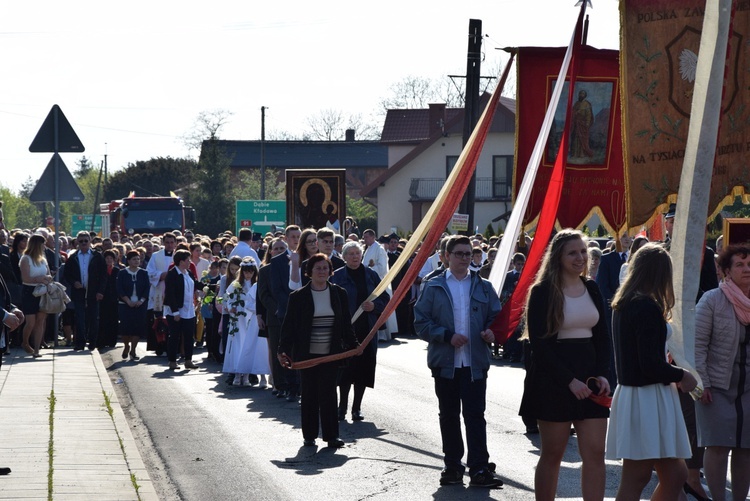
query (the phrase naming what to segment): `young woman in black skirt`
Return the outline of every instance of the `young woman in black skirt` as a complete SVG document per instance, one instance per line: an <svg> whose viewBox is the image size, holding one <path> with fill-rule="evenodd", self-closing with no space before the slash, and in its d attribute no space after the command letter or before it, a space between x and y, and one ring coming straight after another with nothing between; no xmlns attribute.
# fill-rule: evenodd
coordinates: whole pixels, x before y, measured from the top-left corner
<svg viewBox="0 0 750 501"><path fill-rule="evenodd" d="M570 435L571 424L577 432L579 450L583 462L581 483L583 500L602 500L605 492L605 477L604 450L609 409L588 398L592 395L606 397L611 389L605 376L608 372L611 348L606 325L602 296L595 282L586 278L588 261L587 245L584 235L578 231L566 229L555 235L548 247L535 282L530 291L526 308L527 335L531 343L531 364L526 376L520 414L537 419L541 440L541 452L535 475L535 494L537 500L554 500L560 467Z"/></svg>

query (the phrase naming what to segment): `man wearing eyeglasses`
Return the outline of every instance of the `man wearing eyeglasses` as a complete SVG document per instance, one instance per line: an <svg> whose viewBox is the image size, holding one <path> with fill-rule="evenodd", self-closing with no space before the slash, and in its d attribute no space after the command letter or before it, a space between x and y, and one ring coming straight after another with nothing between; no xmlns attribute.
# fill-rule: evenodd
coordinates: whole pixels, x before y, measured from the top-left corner
<svg viewBox="0 0 750 501"><path fill-rule="evenodd" d="M484 415L486 404L486 379L490 364L490 345L495 339L489 327L501 309L500 301L490 282L469 271L472 250L471 241L466 236L452 236L446 246L448 266L445 272L427 282L415 306L415 328L418 336L428 342L428 366L432 372L439 405L439 417L445 465L440 478L440 485L462 484L464 472L462 461L464 450L460 421L462 407L467 437L468 454L466 463L469 468L470 486L492 488L502 486L502 481L494 475L494 464L489 463Z"/></svg>
<svg viewBox="0 0 750 501"><path fill-rule="evenodd" d="M83 349L87 341L90 350L95 350L97 343L99 316L99 305L104 296L106 282L104 278L106 271L106 263L101 253L91 250L91 238L88 232L82 231L77 234L77 250L69 256L64 269L64 275L67 282L72 285L71 294L71 299L74 305L74 313L76 330L74 344L74 348L77 352Z"/></svg>

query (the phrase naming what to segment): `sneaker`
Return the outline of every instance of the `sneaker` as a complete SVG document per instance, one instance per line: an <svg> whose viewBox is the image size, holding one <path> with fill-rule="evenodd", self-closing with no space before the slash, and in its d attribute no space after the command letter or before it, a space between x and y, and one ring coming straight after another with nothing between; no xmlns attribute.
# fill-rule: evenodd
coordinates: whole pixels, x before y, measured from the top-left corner
<svg viewBox="0 0 750 501"><path fill-rule="evenodd" d="M440 485L452 485L463 484L463 473L456 470L450 469L445 469L441 471L440 481Z"/></svg>
<svg viewBox="0 0 750 501"><path fill-rule="evenodd" d="M241 377L238 373L237 375L235 375L233 380L231 384L233 385L231 386L241 386Z"/></svg>
<svg viewBox="0 0 750 501"><path fill-rule="evenodd" d="M503 484L502 480L495 476L493 472L489 471L489 469L484 469L471 476L470 486L474 487L478 487L493 488L502 486Z"/></svg>

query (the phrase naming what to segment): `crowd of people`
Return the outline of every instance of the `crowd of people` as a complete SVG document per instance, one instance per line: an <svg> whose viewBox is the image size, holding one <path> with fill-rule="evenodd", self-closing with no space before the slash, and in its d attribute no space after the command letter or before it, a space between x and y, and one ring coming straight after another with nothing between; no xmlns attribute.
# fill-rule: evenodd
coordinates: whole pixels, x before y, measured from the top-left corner
<svg viewBox="0 0 750 501"><path fill-rule="evenodd" d="M343 447L338 422L366 420L366 389L375 387L378 343L399 336L417 336L428 343L427 358L438 402L444 464L440 485L462 484L467 468L471 486L492 488L502 485L487 449L485 406L488 373L494 357L523 363L527 373L519 411L528 433L540 435L541 450L535 476L535 496L541 500L554 500L561 463L572 433L576 436L582 461L581 490L584 500L604 499L606 459L623 461L618 500L638 499L655 469L659 482L652 499L710 499L699 478L703 470L712 499L724 499L729 468L733 499L745 499L750 485L750 349L750 245L730 245L716 253L707 247L696 310L695 357L697 376L673 362L667 348L674 302L670 243L622 235L606 250L577 230L561 230L552 237L528 295L524 318L510 339L500 347L490 326L513 292L525 265L529 241L518 247L499 295L488 279L498 249L498 238L443 236L435 249L420 249L429 254L408 292L371 343L366 339L416 256L410 258L386 292L372 295L408 242L395 234L378 237L372 229L343 237L328 229L290 227L263 235L245 229L211 238L188 231L153 235L122 235L113 230L106 239L89 232L59 237L60 254L55 256L55 236L47 229L0 231L0 270L9 346L17 345L34 358L42 357L44 347L60 342L80 351L123 345L122 359L137 363L139 342L158 355L166 354L167 370L195 369L194 350L205 347L208 359L220 364L229 386L269 388L274 397L300 403L303 445L314 446L319 436L330 447ZM39 288L57 281L64 285L70 300L57 325L40 304ZM675 212L667 213L667 230L671 236ZM350 350L357 356L336 357Z"/></svg>

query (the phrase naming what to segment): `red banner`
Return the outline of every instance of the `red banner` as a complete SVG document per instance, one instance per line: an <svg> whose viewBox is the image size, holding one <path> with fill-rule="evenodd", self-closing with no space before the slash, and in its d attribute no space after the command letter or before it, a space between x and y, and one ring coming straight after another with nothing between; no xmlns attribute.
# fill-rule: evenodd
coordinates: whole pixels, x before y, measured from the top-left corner
<svg viewBox="0 0 750 501"><path fill-rule="evenodd" d="M570 126L566 127L565 118L569 87L566 83L557 109L544 156L537 176L524 220L528 224L532 224L542 210L556 157L561 144L564 130L569 130L568 137L569 148L565 164L564 186L556 218L562 227L581 228L594 213L598 214L606 228L613 233L625 224L625 199L619 88L619 52L611 50L601 50L586 46L581 46L574 90ZM525 47L518 50L517 137L514 178L514 194L518 191L542 123L567 48L541 48Z"/></svg>

